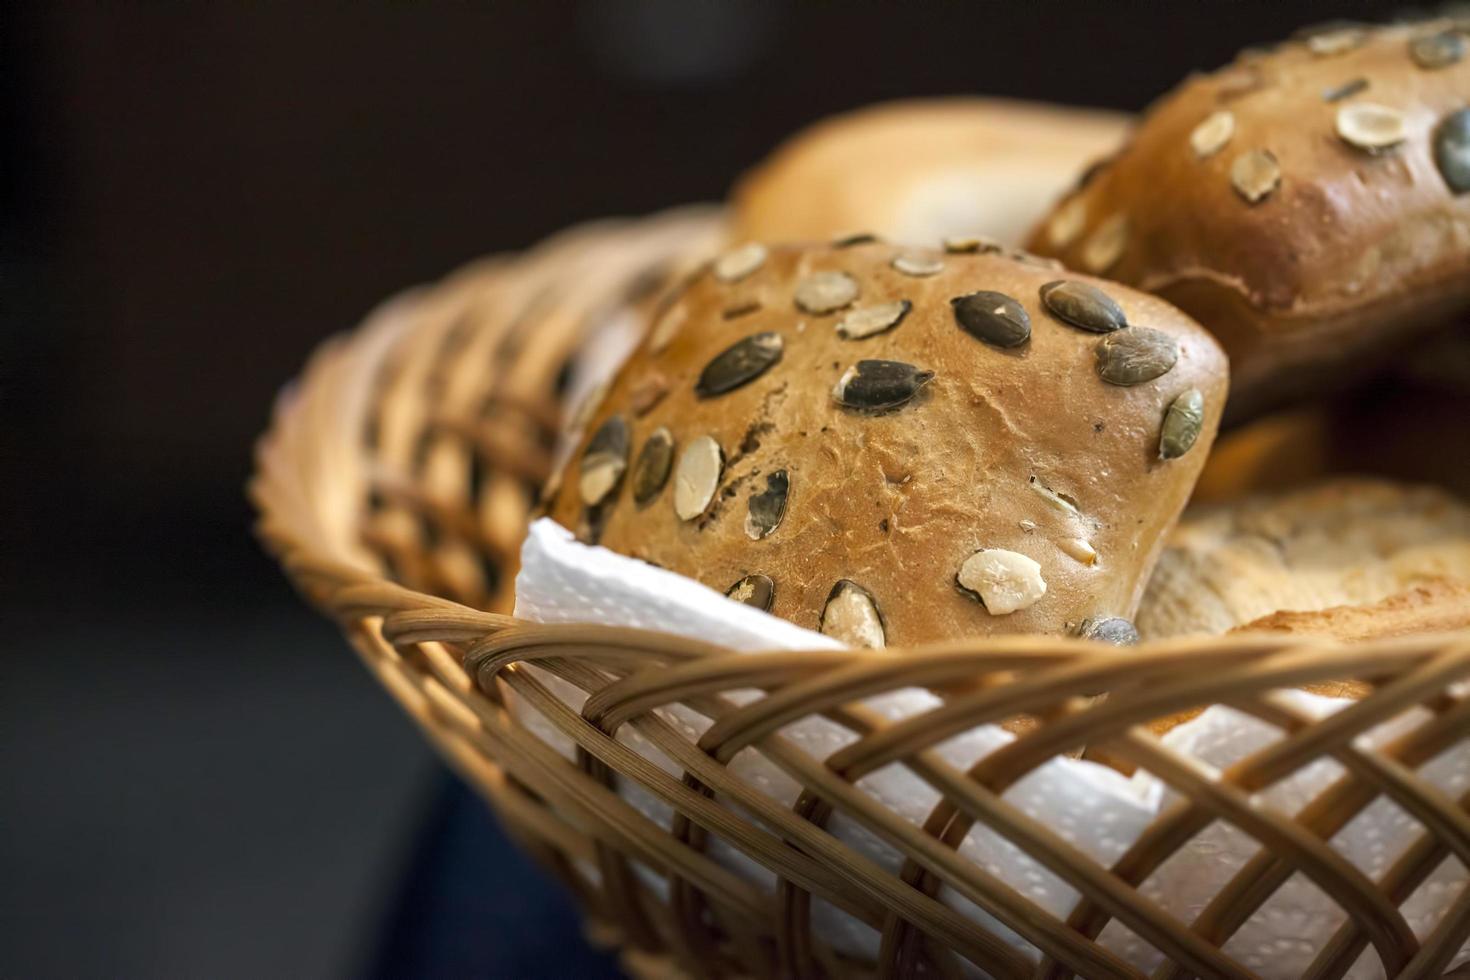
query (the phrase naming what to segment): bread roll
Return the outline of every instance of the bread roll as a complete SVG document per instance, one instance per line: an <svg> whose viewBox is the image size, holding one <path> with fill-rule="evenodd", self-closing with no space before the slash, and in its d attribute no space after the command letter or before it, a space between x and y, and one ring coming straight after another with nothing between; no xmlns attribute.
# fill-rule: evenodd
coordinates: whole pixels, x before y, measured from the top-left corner
<svg viewBox="0 0 1470 980"><path fill-rule="evenodd" d="M1422 612L1426 629L1444 621L1445 606L1461 600L1455 584L1470 584L1470 506L1439 488L1363 478L1338 478L1281 494L1257 496L1231 504L1191 510L1173 532L1153 574L1136 621L1145 640L1192 634L1221 634L1246 627L1334 634L1334 623L1364 635L1365 615L1341 607L1367 607L1428 587L1428 597L1395 600L1388 611L1398 618L1394 631L1409 631L1404 615Z"/></svg>
<svg viewBox="0 0 1470 980"><path fill-rule="evenodd" d="M550 505L550 515L588 540L675 571L854 645L876 647L999 633L1091 631L1115 638L1132 628L1104 620L1131 617L1164 534L1180 512L1209 450L1228 386L1225 359L1210 335L1158 298L1001 254L918 252L868 240L848 246L743 247L721 257L658 315L642 345L615 378ZM1104 334L1074 326L1049 308L1103 331L1124 317L1128 325Z"/></svg>
<svg viewBox="0 0 1470 980"><path fill-rule="evenodd" d="M1120 146L1130 120L1121 114L994 99L950 98L885 103L826 119L796 134L738 183L733 193L734 226L743 240L821 240L864 231L915 244L936 244L945 236L984 234L1015 246L1083 167Z"/></svg>
<svg viewBox="0 0 1470 980"><path fill-rule="evenodd" d="M1470 304L1470 66L1466 38L1438 21L1389 27L1342 27L1307 35L1268 52L1248 51L1225 69L1191 78L1148 110L1128 146L1060 202L1030 239L1032 250L1063 259L1072 268L1116 279L1169 299L1215 333L1232 359L1231 421L1271 405L1343 382L1375 355Z"/></svg>

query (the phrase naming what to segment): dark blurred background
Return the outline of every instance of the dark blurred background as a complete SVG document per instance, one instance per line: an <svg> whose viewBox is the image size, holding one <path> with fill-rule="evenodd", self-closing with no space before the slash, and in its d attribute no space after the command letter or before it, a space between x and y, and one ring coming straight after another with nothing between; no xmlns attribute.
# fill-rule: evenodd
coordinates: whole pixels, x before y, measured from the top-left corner
<svg viewBox="0 0 1470 980"><path fill-rule="evenodd" d="M574 916L539 875L517 859L324 622L304 608L253 542L243 488L273 396L323 337L351 326L380 298L486 252L521 247L573 221L720 198L735 177L793 129L831 112L898 96L976 92L1137 110L1185 74L1314 20L1393 16L1400 4L1222 0L858 5L615 0L581 3L145 4L55 1L11 3L0 17L4 142L0 240L0 616L7 644L0 658L0 976L132 976L591 975L612 968L578 943Z"/></svg>

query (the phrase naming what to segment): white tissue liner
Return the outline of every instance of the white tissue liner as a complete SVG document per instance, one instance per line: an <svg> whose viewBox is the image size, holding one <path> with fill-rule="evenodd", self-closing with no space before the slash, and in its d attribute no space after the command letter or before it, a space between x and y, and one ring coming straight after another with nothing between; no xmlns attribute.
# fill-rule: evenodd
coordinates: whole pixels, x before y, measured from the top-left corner
<svg viewBox="0 0 1470 980"><path fill-rule="evenodd" d="M741 651L841 648L832 639L730 600L694 580L599 547L584 546L557 523L543 517L532 524L522 551L515 612L518 617L546 623L591 622L656 630L714 642ZM1042 817L1068 842L1106 865L1118 859L1177 794L1147 772L1130 777L1085 760L1053 758L1008 789L1003 798L1030 815ZM1344 919L1339 907L1299 874L1234 935L1225 949L1265 977L1297 977ZM1259 848L1250 835L1216 822L1179 851L1142 885L1143 894L1188 921ZM1278 729L1231 709L1217 705L1162 737L1166 745L1218 771L1280 737ZM1079 897L1073 888L990 830L976 826L959 852L1056 916L1065 917ZM1371 876L1381 874L1418 833L1418 825L1392 803L1379 800L1332 839L1338 851ZM939 798L934 789L896 763L866 777L858 785L908 822L921 824ZM1402 908L1409 925L1422 938L1470 878L1463 866L1449 858ZM1320 759L1257 795L1261 804L1290 814L1343 774L1337 762ZM879 934L827 903L813 902L814 925L830 944L849 955L875 956ZM751 748L731 760L730 771L785 807L793 804L800 789L789 776ZM984 725L937 745L935 751L949 764L962 770L1014 737L996 725ZM782 736L818 760L854 740L854 734L825 719L808 718L784 727ZM898 871L899 852L840 813L828 823L832 834L880 866ZM1421 777L1456 798L1470 781L1470 749L1461 744L1420 769ZM925 689L900 689L864 702L891 720L920 714L943 703ZM1113 921L1099 941L1143 970L1152 970L1162 959L1150 945ZM939 898L1034 957L1035 948L946 887ZM775 876L722 841L709 848L717 860L767 889ZM626 779L619 792L647 817L667 829L672 810ZM571 758L574 745L538 713L515 702L522 723ZM693 741L708 727L709 719L676 705L657 712ZM1292 690L1282 695L1315 717L1329 714L1352 702ZM677 777L683 773L627 725L618 738ZM1422 708L1372 732L1370 745L1386 742L1424 719ZM536 670L554 694L578 711L586 695L570 685ZM1348 975L1355 980L1384 976L1370 947ZM642 877L661 896L667 886L648 871ZM739 703L760 697L759 692L739 692Z"/></svg>

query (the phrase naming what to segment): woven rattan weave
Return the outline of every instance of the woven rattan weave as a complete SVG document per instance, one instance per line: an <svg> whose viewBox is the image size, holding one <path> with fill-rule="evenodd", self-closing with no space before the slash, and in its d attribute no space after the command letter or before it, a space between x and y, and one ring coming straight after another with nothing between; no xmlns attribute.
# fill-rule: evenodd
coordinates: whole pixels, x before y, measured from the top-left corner
<svg viewBox="0 0 1470 980"><path fill-rule="evenodd" d="M366 665L463 776L483 793L510 834L576 892L594 939L621 947L626 968L637 975L974 975L966 961L999 978L1138 977L1144 974L1094 939L1114 919L1163 953L1157 978L1257 976L1221 947L1292 876L1306 876L1345 910L1345 924L1315 956L1308 977L1342 977L1366 949L1390 978L1441 977L1470 935L1470 888L1451 896L1436 928L1416 938L1399 907L1444 860L1470 864L1470 794L1452 799L1415 770L1470 735L1470 635L1441 635L1354 646L1240 637L1157 644L1120 653L1056 638L1012 638L902 651L735 654L711 642L602 626L541 626L509 616L518 548L539 488L552 469L569 364L635 280L678 250L713 241L718 216L697 211L574 230L523 256L491 259L386 305L355 333L326 343L280 402L252 487L262 536L307 598L336 619ZM1105 868L1004 798L1005 790L1045 761L1087 745L1150 771L1180 794L1118 862ZM1227 821L1262 847L1204 909L1166 909L1145 897L1139 884L1212 821ZM1222 773L1207 772L1151 735L1147 721L1211 703L1227 704L1279 728L1281 738ZM987 824L1083 896L1064 921L956 852L973 824ZM1381 795L1389 797L1423 827L1420 838L1374 881L1332 848L1330 838ZM935 788L943 799L921 826L895 816L854 782L895 762ZM1036 720L1034 728L964 772L949 766L931 749L962 730L1024 713ZM1345 775L1292 817L1261 805L1253 793L1325 756L1337 760ZM838 954L811 925L813 899L827 901L882 933L876 962ZM1277 695L1285 687L1340 680L1366 681L1372 693L1342 711L1314 722ZM781 806L731 775L725 765L743 748L761 753L805 787L794 807ZM782 726L818 714L852 730L857 740L828 758L812 758L781 738ZM863 698L920 685L946 699L942 709L892 724L860 706ZM879 866L823 829L840 812L903 854L899 873ZM1043 952L1033 959L936 897L942 886L978 905ZM574 764L518 723L506 705L511 696L540 712L578 746ZM1417 705L1428 720L1376 750L1362 749L1355 737ZM718 838L775 874L769 890L709 856ZM616 790L632 781L676 811L671 828L650 821ZM714 720L694 743L655 709L678 702ZM613 736L629 725L683 769L676 779ZM579 714L548 691L548 673L591 694ZM650 889L637 867L666 879L667 891ZM752 703L727 697L741 688L767 692Z"/></svg>

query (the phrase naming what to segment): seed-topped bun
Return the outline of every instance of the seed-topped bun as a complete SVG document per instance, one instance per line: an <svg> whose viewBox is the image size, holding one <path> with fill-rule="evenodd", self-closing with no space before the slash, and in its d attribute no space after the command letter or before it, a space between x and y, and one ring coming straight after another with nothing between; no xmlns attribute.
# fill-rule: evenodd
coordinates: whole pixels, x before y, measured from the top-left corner
<svg viewBox="0 0 1470 980"><path fill-rule="evenodd" d="M871 240L812 247L741 246L719 258L657 313L642 344L612 382L548 507L552 516L587 540L676 571L792 621L859 646L877 647L996 633L1083 631L1114 642L1125 638L1148 571L1200 472L1221 415L1227 384L1226 359L1208 333L1160 299L973 242L953 243L954 251L908 249Z"/></svg>
<svg viewBox="0 0 1470 980"><path fill-rule="evenodd" d="M1088 174L1035 230L1029 247L1082 271L1113 278L1167 298L1215 333L1232 359L1232 419L1293 396L1339 383L1370 355L1470 301L1470 40L1446 20L1391 27L1340 25L1312 31L1268 53L1249 51L1218 72L1192 77L1150 109L1128 145L1113 161Z"/></svg>
<svg viewBox="0 0 1470 980"><path fill-rule="evenodd" d="M1016 245L1083 167L1120 146L1131 119L1118 113L997 99L945 98L884 103L826 119L794 135L740 181L732 193L734 232L743 240L821 240L863 230L903 242L928 243L949 235L982 233Z"/></svg>

